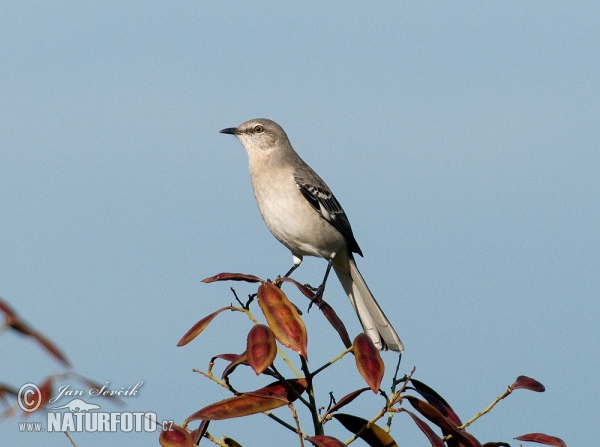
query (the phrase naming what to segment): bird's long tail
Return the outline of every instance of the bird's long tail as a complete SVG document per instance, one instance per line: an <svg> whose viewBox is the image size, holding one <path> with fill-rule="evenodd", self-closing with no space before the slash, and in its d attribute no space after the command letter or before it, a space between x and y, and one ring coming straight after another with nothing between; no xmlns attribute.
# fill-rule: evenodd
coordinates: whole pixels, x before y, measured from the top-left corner
<svg viewBox="0 0 600 447"><path fill-rule="evenodd" d="M354 259L349 258L349 269L334 264L334 269L359 318L365 332L370 338L378 349L383 350L404 351L404 347L402 342L394 329L367 286L355 263Z"/></svg>

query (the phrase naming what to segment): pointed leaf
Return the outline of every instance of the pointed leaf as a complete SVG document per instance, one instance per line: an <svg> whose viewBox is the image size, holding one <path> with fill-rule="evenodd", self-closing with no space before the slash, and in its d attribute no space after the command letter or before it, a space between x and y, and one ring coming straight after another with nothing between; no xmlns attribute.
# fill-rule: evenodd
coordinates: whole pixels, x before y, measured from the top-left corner
<svg viewBox="0 0 600 447"><path fill-rule="evenodd" d="M257 294L259 305L266 319L269 326L280 343L298 353L307 360L307 335L306 328L298 313L295 308L282 291L272 283L263 283L259 288Z"/></svg>
<svg viewBox="0 0 600 447"><path fill-rule="evenodd" d="M415 390L440 412L455 425L458 426L462 425L460 418L456 414L446 400L441 397L437 392L427 385L415 379L411 378L410 380L413 385Z"/></svg>
<svg viewBox="0 0 600 447"><path fill-rule="evenodd" d="M218 310L203 318L195 324L188 331L181 339L177 344L177 346L184 346L190 342L200 334L217 315L225 310L232 310L234 306L227 306Z"/></svg>
<svg viewBox="0 0 600 447"><path fill-rule="evenodd" d="M544 392L545 388L543 384L534 379L521 375L516 380L509 388L511 391L515 389L526 389L537 392Z"/></svg>
<svg viewBox="0 0 600 447"><path fill-rule="evenodd" d="M368 387L363 388L348 394L340 399L339 401L328 410L326 412L323 416L324 421L328 415L338 410L346 405L350 403L361 394L365 391L371 389Z"/></svg>
<svg viewBox="0 0 600 447"><path fill-rule="evenodd" d="M393 438L384 430L375 424L371 424L369 428L366 427L369 421L352 415L340 413L337 413L331 416L336 419L347 429L361 438L371 447L397 447L397 444Z"/></svg>
<svg viewBox="0 0 600 447"><path fill-rule="evenodd" d="M315 304L322 312L326 318L332 326L338 333L345 347L349 348L352 344L344 324L332 307L328 303L322 300Z"/></svg>
<svg viewBox="0 0 600 447"><path fill-rule="evenodd" d="M7 320L10 319L18 319L17 313L14 310L6 301L0 298L0 311L4 313L6 316Z"/></svg>
<svg viewBox="0 0 600 447"><path fill-rule="evenodd" d="M241 444L240 444L231 438L227 437L226 436L223 440L224 444L228 446L229 447L242 447Z"/></svg>
<svg viewBox="0 0 600 447"><path fill-rule="evenodd" d="M514 438L517 440L534 442L538 443L552 446L557 447L567 447L566 443L562 439L552 436L540 433L531 433L527 434Z"/></svg>
<svg viewBox="0 0 600 447"><path fill-rule="evenodd" d="M289 277L281 277L283 278L278 278L278 281L284 282L288 282L293 284L298 288L300 292L308 298L312 300L315 296L315 293L308 287L299 283L299 282Z"/></svg>
<svg viewBox="0 0 600 447"><path fill-rule="evenodd" d="M245 352L235 357L230 363L224 370L222 374L222 379L224 379L230 375L235 369L238 365L246 363L247 365L247 353Z"/></svg>
<svg viewBox="0 0 600 447"><path fill-rule="evenodd" d="M284 384L278 381L258 390L223 400L209 405L194 413L186 419L186 423L195 420L219 420L240 417L271 410L285 405L296 400L301 393L305 391L308 385L305 379L287 380L292 389L288 389Z"/></svg>
<svg viewBox="0 0 600 447"><path fill-rule="evenodd" d="M230 362L234 361L238 356L239 358L239 354L226 353L224 354L220 354L215 356L211 359L211 363L213 363L216 358L219 358L227 361Z"/></svg>
<svg viewBox="0 0 600 447"><path fill-rule="evenodd" d="M257 375L261 374L264 370L272 364L276 356L277 352L276 339L271 329L265 325L260 324L252 327L247 337L247 346L246 353L248 362Z"/></svg>
<svg viewBox="0 0 600 447"><path fill-rule="evenodd" d="M341 441L335 438L329 436L321 435L316 435L316 436L305 438L317 447L347 447L347 445Z"/></svg>
<svg viewBox="0 0 600 447"><path fill-rule="evenodd" d="M354 339L353 346L357 369L370 388L377 394L384 374L385 368L384 363L377 349L369 337L365 333L361 333Z"/></svg>
<svg viewBox="0 0 600 447"><path fill-rule="evenodd" d="M419 418L414 414L407 410L403 410L408 413L416 424L422 431L427 437L429 441L433 447L445 447L444 441L429 427L429 425Z"/></svg>
<svg viewBox="0 0 600 447"><path fill-rule="evenodd" d="M162 447L192 447L194 446L191 435L188 431L181 427L175 424L171 424L166 430L161 431L159 438L159 442Z"/></svg>
<svg viewBox="0 0 600 447"><path fill-rule="evenodd" d="M313 302L322 312L326 318L337 332L346 348L349 348L352 344L346 329L343 323L334 310L328 303L321 299L317 302ZM308 287L299 283L293 279L288 277L278 278L281 282L289 282L293 284L309 299L313 300L316 294Z"/></svg>
<svg viewBox="0 0 600 447"><path fill-rule="evenodd" d="M51 341L49 339L39 332L34 330L31 336L44 348L55 358L59 361L68 368L72 367L70 363L63 352L59 349L57 345Z"/></svg>
<svg viewBox="0 0 600 447"><path fill-rule="evenodd" d="M224 272L226 273L221 273L208 278L203 279L202 282L206 283L210 283L218 281L227 281L231 280L236 281L244 281L248 282L253 283L261 282L262 280L254 275L250 275L239 273L228 273Z"/></svg>
<svg viewBox="0 0 600 447"><path fill-rule="evenodd" d="M210 421L206 420L203 420L197 428L190 433L192 440L193 444L199 445L201 439L207 431Z"/></svg>
<svg viewBox="0 0 600 447"><path fill-rule="evenodd" d="M407 395L404 397L417 411L431 422L440 427L445 434L450 434L458 440L465 447L481 447L479 441L470 434L465 431L460 429L432 405L413 396Z"/></svg>

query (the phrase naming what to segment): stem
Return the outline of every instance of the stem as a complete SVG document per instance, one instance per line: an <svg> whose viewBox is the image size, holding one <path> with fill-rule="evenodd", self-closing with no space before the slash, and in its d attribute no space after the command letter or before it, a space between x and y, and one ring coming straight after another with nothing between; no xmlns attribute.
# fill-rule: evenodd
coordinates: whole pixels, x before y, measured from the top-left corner
<svg viewBox="0 0 600 447"><path fill-rule="evenodd" d="M485 409L478 413L471 419L458 428L463 429L469 426L470 425L479 418L486 414L490 412L495 405L501 400L508 396L513 391L509 388L503 394L499 396Z"/></svg>
<svg viewBox="0 0 600 447"><path fill-rule="evenodd" d="M319 418L314 392L313 384L312 380L313 376L310 372L306 361L301 355L302 369L305 375L305 379L307 380L308 387L307 391L309 396L310 409L314 427L315 435L323 435L324 433L322 424Z"/></svg>
<svg viewBox="0 0 600 447"><path fill-rule="evenodd" d="M299 420L297 414L293 405L293 403L291 403L287 406L291 409L292 415L296 423L297 431L300 441L300 447L304 447L303 439L303 435L300 426Z"/></svg>
<svg viewBox="0 0 600 447"><path fill-rule="evenodd" d="M320 372L328 367L342 358L347 354L353 350L353 347L349 347L327 363L315 370L312 374L312 377L316 375Z"/></svg>
<svg viewBox="0 0 600 447"><path fill-rule="evenodd" d="M398 357L398 361L396 366L391 388L392 396L392 398L396 390L397 381L397 377L402 357L402 356L401 352ZM391 405L388 418L386 426L386 432L390 433L392 421L393 415L394 414L391 410Z"/></svg>

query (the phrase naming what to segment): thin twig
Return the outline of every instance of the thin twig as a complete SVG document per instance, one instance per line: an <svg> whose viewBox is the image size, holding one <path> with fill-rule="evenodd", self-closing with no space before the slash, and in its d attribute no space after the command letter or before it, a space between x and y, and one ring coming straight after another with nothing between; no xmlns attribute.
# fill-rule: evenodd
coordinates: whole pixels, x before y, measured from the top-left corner
<svg viewBox="0 0 600 447"><path fill-rule="evenodd" d="M508 396L508 395L512 393L512 391L509 387L503 394L499 396L485 409L478 413L471 419L458 428L463 429L467 427L473 423L475 421L484 415L490 412L495 405L501 400Z"/></svg>
<svg viewBox="0 0 600 447"><path fill-rule="evenodd" d="M222 447L228 447L222 440L218 440L215 438L207 431L204 435L204 437L205 437L214 443L221 446Z"/></svg>
<svg viewBox="0 0 600 447"><path fill-rule="evenodd" d="M64 431L64 433L70 441L71 443L74 447L78 447L76 443L74 441L70 435L68 431Z"/></svg>
<svg viewBox="0 0 600 447"><path fill-rule="evenodd" d="M312 374L313 377L323 370L325 369L342 358L347 354L353 350L353 347L349 347L327 363L320 367L315 370Z"/></svg>
<svg viewBox="0 0 600 447"><path fill-rule="evenodd" d="M293 405L294 404L290 402L288 405L292 413L293 418L296 423L297 431L299 437L300 443L300 447L304 447L303 438L303 434L301 430L299 420L297 414Z"/></svg>

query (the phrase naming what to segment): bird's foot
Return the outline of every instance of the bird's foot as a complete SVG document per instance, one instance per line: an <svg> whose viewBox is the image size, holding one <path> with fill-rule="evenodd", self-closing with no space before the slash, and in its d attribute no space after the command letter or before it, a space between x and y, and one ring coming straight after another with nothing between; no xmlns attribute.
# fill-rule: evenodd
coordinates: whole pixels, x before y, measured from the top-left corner
<svg viewBox="0 0 600 447"><path fill-rule="evenodd" d="M311 302L309 305L307 312L309 312L313 304L316 304L319 308L319 304L321 303L325 288L325 284L321 284L317 289L313 287L308 284L305 285L310 288L315 294L313 298L312 297Z"/></svg>

